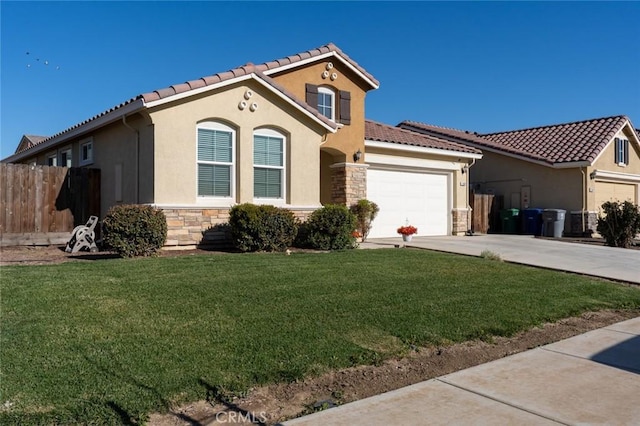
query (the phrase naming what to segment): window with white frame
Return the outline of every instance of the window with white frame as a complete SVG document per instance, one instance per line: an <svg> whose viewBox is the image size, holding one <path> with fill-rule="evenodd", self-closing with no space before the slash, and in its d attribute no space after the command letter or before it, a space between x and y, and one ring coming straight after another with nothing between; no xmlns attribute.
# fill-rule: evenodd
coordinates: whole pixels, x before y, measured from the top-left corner
<svg viewBox="0 0 640 426"><path fill-rule="evenodd" d="M318 89L318 109L319 113L323 115L329 119L335 122L335 95L334 91L326 87L319 86Z"/></svg>
<svg viewBox="0 0 640 426"><path fill-rule="evenodd" d="M197 125L197 180L199 197L207 197L230 198L234 196L234 185L235 163L234 159L235 141L235 131L230 127L224 124L216 122L204 122Z"/></svg>
<svg viewBox="0 0 640 426"><path fill-rule="evenodd" d="M72 167L72 150L70 147L60 151L59 156L60 160L59 162L59 166L64 167Z"/></svg>
<svg viewBox="0 0 640 426"><path fill-rule="evenodd" d="M254 132L254 146L253 150L254 162L254 198L259 199L285 199L285 141L286 137L281 133L271 129L259 129Z"/></svg>
<svg viewBox="0 0 640 426"><path fill-rule="evenodd" d="M616 164L621 165L629 165L629 141L625 139L615 138L615 160Z"/></svg>
<svg viewBox="0 0 640 426"><path fill-rule="evenodd" d="M50 166L57 166L58 162L57 161L57 153L54 153L47 156L47 165Z"/></svg>
<svg viewBox="0 0 640 426"><path fill-rule="evenodd" d="M80 143L80 165L85 165L93 163L93 140L89 139Z"/></svg>

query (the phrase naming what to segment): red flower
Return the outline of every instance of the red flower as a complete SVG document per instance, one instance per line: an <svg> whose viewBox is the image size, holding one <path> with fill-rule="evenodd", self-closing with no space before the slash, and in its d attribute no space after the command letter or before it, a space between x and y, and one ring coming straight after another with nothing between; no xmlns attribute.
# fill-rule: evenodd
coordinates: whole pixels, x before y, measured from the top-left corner
<svg viewBox="0 0 640 426"><path fill-rule="evenodd" d="M416 234L418 230L417 229L416 227L409 225L405 226L403 226L397 229L397 233L401 234L402 235L411 235Z"/></svg>

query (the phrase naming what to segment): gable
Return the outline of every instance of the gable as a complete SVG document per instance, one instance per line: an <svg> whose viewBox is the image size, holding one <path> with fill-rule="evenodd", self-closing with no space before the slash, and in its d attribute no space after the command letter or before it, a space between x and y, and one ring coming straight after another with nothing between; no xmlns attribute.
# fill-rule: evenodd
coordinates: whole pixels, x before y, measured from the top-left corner
<svg viewBox="0 0 640 426"><path fill-rule="evenodd" d="M628 122L624 127L617 132L598 156L593 163L593 169L610 171L628 174L640 174L640 143L637 134ZM616 139L624 140L628 141L628 150L627 154L628 164L621 165L616 162Z"/></svg>

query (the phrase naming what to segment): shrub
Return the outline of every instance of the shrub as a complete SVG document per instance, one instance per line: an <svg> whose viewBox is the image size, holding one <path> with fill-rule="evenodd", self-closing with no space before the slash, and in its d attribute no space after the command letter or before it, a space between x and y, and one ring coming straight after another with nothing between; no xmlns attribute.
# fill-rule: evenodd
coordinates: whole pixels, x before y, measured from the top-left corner
<svg viewBox="0 0 640 426"><path fill-rule="evenodd" d="M252 251L284 251L292 244L297 234L298 228L297 220L290 210L268 205L257 205L246 203L232 207L230 211L230 225L234 246L243 252Z"/></svg>
<svg viewBox="0 0 640 426"><path fill-rule="evenodd" d="M340 205L326 205L311 214L305 226L307 234L307 242L309 246L315 249L326 250L339 250L355 247L355 239L352 234L355 229L356 223L355 217L346 206Z"/></svg>
<svg viewBox="0 0 640 426"><path fill-rule="evenodd" d="M629 248L633 239L640 231L640 210L638 206L628 201L622 203L609 201L602 204L603 215L599 215L597 223L597 232L604 237L608 246L617 247Z"/></svg>
<svg viewBox="0 0 640 426"><path fill-rule="evenodd" d="M165 243L167 236L167 224L165 216L161 210L146 205L117 205L110 208L103 221L103 240L107 247L124 257L147 256L155 254Z"/></svg>
<svg viewBox="0 0 640 426"><path fill-rule="evenodd" d="M354 215L356 219L356 225L361 235L363 241L365 241L369 233L371 226L371 224L379 211L379 207L374 203L366 199L360 199L357 203L352 205L349 209Z"/></svg>

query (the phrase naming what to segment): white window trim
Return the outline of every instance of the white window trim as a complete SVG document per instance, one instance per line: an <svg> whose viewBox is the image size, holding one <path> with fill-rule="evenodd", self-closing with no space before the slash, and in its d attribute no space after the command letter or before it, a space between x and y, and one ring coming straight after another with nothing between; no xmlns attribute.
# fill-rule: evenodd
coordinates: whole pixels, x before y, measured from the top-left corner
<svg viewBox="0 0 640 426"><path fill-rule="evenodd" d="M46 165L49 166L56 167L58 163L58 153L56 152L54 152L47 155L47 161ZM53 160L53 164L50 165L49 163L52 158Z"/></svg>
<svg viewBox="0 0 640 426"><path fill-rule="evenodd" d="M205 121L197 124L195 138L195 156L196 160L195 175L195 191L197 204L218 205L230 205L236 197L236 132L232 127L217 121ZM232 143L232 160L230 164L226 163L206 161L202 161L198 160L198 129L204 129L222 131L231 133ZM230 176L230 196L226 197L212 196L200 196L198 193L198 164L227 165L231 165Z"/></svg>
<svg viewBox="0 0 640 426"><path fill-rule="evenodd" d="M331 95L331 117L326 117L328 118L335 123L336 119L336 107L335 109L336 102L336 92L330 88L329 88L325 86L318 86L317 90L319 95L322 94L327 94ZM321 115L323 115L322 112Z"/></svg>
<svg viewBox="0 0 640 426"><path fill-rule="evenodd" d="M620 138L616 138L615 143L615 147L616 164L621 167L625 167L629 164L624 161L628 154L624 155L629 151L630 144L628 139Z"/></svg>
<svg viewBox="0 0 640 426"><path fill-rule="evenodd" d="M58 151L58 165L61 167L73 167L73 153L72 146L66 146ZM68 163L63 164L62 157L63 153L68 153L68 157L69 161L72 164L68 165L66 164Z"/></svg>
<svg viewBox="0 0 640 426"><path fill-rule="evenodd" d="M251 153L253 158L253 153L255 136L263 136L281 138L283 141L282 167L261 165L257 165L252 161L254 172L256 168L266 168L282 170L281 193L281 198L261 198L253 196L253 200L254 204L267 204L280 206L286 204L287 194L287 137L284 133L268 128L260 128L254 130L252 140L252 149ZM252 181L252 187L254 184Z"/></svg>
<svg viewBox="0 0 640 426"><path fill-rule="evenodd" d="M94 161L93 138L90 138L80 141L79 146L79 165L82 166L93 164ZM83 149L86 145L90 146L90 155L87 159L83 159Z"/></svg>

